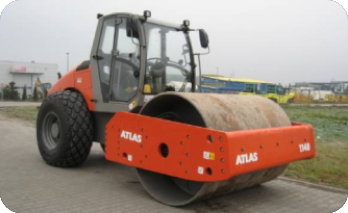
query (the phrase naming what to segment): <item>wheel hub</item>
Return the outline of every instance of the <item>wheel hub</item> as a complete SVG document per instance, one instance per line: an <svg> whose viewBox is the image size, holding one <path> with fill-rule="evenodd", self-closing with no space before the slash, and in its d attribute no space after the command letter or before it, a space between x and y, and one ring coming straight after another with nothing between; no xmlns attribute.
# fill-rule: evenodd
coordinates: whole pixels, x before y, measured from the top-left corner
<svg viewBox="0 0 348 213"><path fill-rule="evenodd" d="M59 128L57 122L55 122L54 124L53 122L51 129L51 133L54 138L57 138L59 135Z"/></svg>
<svg viewBox="0 0 348 213"><path fill-rule="evenodd" d="M57 147L60 136L60 133L59 122L56 114L52 112L51 112L47 114L44 120L42 128L42 134L44 141L45 146L46 144L46 148L51 150L56 148Z"/></svg>

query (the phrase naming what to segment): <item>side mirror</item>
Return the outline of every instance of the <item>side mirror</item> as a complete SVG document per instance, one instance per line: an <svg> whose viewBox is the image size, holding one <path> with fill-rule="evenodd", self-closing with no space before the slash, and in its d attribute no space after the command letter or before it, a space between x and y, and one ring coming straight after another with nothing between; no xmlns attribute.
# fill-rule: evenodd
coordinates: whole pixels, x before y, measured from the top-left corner
<svg viewBox="0 0 348 213"><path fill-rule="evenodd" d="M209 44L209 40L208 35L205 30L201 29L199 31L200 43L202 48L208 48Z"/></svg>
<svg viewBox="0 0 348 213"><path fill-rule="evenodd" d="M136 19L132 17L133 18L127 18L126 23L127 35L128 37L137 38L139 39L138 28L137 24L137 20Z"/></svg>

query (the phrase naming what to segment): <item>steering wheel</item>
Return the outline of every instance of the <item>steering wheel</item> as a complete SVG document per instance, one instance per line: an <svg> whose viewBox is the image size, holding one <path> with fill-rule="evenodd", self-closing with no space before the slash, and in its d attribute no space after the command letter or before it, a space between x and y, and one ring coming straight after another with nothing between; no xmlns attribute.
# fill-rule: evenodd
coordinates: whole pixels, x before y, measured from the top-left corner
<svg viewBox="0 0 348 213"><path fill-rule="evenodd" d="M160 58L153 57L155 58L148 58L147 61L154 60L163 60Z"/></svg>
<svg viewBox="0 0 348 213"><path fill-rule="evenodd" d="M159 58L153 57L155 58L151 58L147 59L147 61L146 65L148 66L152 66L154 64L159 63L157 62L161 60L161 58ZM154 63L150 62L148 62L152 60L156 60Z"/></svg>
<svg viewBox="0 0 348 213"><path fill-rule="evenodd" d="M168 61L164 63L166 67L167 66L168 66L176 68L180 70L184 76L188 76L190 75L190 71L189 71L177 63L173 61L169 61L171 60ZM156 60L155 64L159 62L158 61L164 60L160 58L150 58L148 59L147 60L147 61L154 60Z"/></svg>
<svg viewBox="0 0 348 213"><path fill-rule="evenodd" d="M126 64L131 67L134 71L134 76L137 77L139 76L139 67L130 61L120 57L116 56L115 59L116 57L116 61ZM136 75L135 73L137 72L138 74Z"/></svg>
<svg viewBox="0 0 348 213"><path fill-rule="evenodd" d="M170 61L170 63L167 63L167 66L173 67L179 69L182 73L183 75L187 77L191 74L190 71L189 71L183 67L179 65L176 63L174 63Z"/></svg>

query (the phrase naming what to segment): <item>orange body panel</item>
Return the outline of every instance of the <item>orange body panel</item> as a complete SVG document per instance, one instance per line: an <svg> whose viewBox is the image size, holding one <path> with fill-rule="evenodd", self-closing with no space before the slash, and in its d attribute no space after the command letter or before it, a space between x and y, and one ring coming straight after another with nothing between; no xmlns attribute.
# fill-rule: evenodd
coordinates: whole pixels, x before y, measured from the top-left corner
<svg viewBox="0 0 348 213"><path fill-rule="evenodd" d="M314 134L312 126L308 125L298 124L288 127L229 132L224 132L140 115L124 112L119 112L108 122L106 130L106 159L115 162L159 173L189 180L209 182L226 180L235 176L271 167L286 164L293 161L312 158L315 154ZM160 145L165 143L169 150L167 158L162 156Z"/></svg>
<svg viewBox="0 0 348 213"><path fill-rule="evenodd" d="M77 89L82 94L86 101L89 109L90 111L94 111L94 102L92 101L93 97L92 79L91 76L91 67L88 68L88 69L81 71L75 72L75 89Z"/></svg>
<svg viewBox="0 0 348 213"><path fill-rule="evenodd" d="M56 92L65 90L69 89L73 89L78 91L81 93L85 100L87 104L90 111L94 111L94 102L92 101L93 97L92 83L91 74L91 67L88 68L84 70L76 71L76 68L75 68L71 70L59 79L57 83L48 91L48 95L49 95Z"/></svg>
<svg viewBox="0 0 348 213"><path fill-rule="evenodd" d="M60 78L53 86L48 92L48 95L52 95L51 94L59 91L66 90L68 88L75 88L75 78L74 73L75 75L75 70L71 70Z"/></svg>

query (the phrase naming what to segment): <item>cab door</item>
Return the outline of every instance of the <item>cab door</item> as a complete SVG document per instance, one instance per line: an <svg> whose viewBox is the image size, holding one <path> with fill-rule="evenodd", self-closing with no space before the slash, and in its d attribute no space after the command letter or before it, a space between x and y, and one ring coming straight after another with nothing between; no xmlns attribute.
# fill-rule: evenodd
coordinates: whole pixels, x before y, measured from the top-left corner
<svg viewBox="0 0 348 213"><path fill-rule="evenodd" d="M140 60L140 56L139 33L135 30L130 30L129 28L130 18L123 16L112 16L110 17L100 18L97 30L97 34L93 46L91 59L92 69L93 94L95 105L95 111L107 112L128 111L135 105L131 103L137 98L139 88Z"/></svg>
<svg viewBox="0 0 348 213"><path fill-rule="evenodd" d="M137 33L128 28L129 23L129 19L125 18L119 18L119 23L116 29L115 41L112 58L111 69L111 74L109 94L108 95L109 101L114 102L129 103L137 94L139 86L140 62L140 53L139 40L136 35Z"/></svg>

